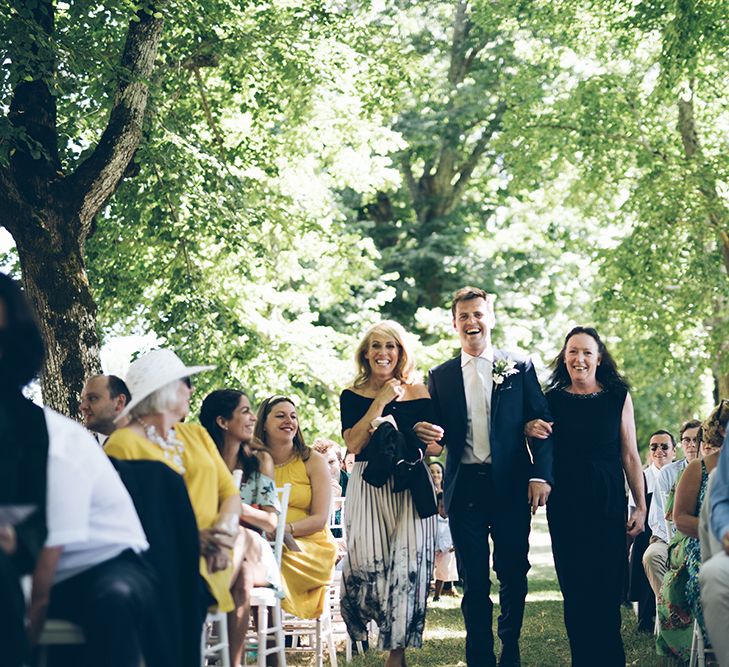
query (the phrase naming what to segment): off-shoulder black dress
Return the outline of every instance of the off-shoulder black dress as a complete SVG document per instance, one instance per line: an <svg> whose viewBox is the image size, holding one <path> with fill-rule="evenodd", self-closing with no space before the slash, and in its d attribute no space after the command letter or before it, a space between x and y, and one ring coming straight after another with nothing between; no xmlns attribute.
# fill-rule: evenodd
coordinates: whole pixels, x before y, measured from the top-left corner
<svg viewBox="0 0 729 667"><path fill-rule="evenodd" d="M343 570L341 609L351 637L356 641L367 639L367 623L373 619L379 626L379 647L385 650L421 646L425 619L427 591L434 565L436 516L421 520L416 510L409 490L393 493L391 480L379 489L362 480L362 473L367 464L367 447L357 455L348 486L345 519L347 538L347 553ZM409 430L419 421L433 421L431 399L422 399L388 403L382 416L392 415L401 431ZM352 428L365 415L373 400L346 389L340 397L342 432Z"/></svg>

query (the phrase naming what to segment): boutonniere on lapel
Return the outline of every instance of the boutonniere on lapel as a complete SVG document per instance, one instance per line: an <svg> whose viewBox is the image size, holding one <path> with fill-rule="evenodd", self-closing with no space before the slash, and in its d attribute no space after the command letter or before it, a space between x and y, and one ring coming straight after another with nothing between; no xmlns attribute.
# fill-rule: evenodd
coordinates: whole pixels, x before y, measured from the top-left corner
<svg viewBox="0 0 729 667"><path fill-rule="evenodd" d="M512 359L506 357L504 358L499 358L494 360L492 373L493 383L495 387L500 386L508 377L519 373L519 369L516 366L516 362Z"/></svg>

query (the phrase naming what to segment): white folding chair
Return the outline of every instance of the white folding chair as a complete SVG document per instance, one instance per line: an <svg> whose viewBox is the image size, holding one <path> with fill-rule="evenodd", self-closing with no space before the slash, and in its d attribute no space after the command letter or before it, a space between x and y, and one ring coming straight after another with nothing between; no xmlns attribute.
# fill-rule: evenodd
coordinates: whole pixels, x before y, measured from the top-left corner
<svg viewBox="0 0 729 667"><path fill-rule="evenodd" d="M694 621L689 667L705 667L706 653L714 653L711 647L705 645L703 633L697 620Z"/></svg>
<svg viewBox="0 0 729 667"><path fill-rule="evenodd" d="M323 644L327 643L330 665L337 667L337 660L333 617L334 607L336 603L336 612L341 620L339 612L339 587L333 585L331 581L326 593L327 599L321 616L316 619L301 619L290 614L284 612L284 633L291 638L291 645L288 650L294 651L313 652L315 656L315 667L323 667ZM341 537L335 538L338 543L346 544L346 536L344 520L345 497L337 497L332 500L329 516L328 528L341 530ZM351 645L347 644L348 649L351 656ZM338 573L341 580L341 574L334 571L334 578ZM338 518L336 514L337 510L341 510Z"/></svg>
<svg viewBox="0 0 729 667"><path fill-rule="evenodd" d="M330 665L333 667L337 667L337 659L332 622L331 609L331 587L327 589L327 601L320 617L316 619L301 619L290 614L284 612L284 631L286 635L291 637L291 646L287 650L307 652L314 652L316 667L323 667L323 646L325 641L327 645Z"/></svg>
<svg viewBox="0 0 729 667"><path fill-rule="evenodd" d="M227 623L227 615L223 612L217 611L208 613L206 619L201 639L201 647L202 665L205 667L208 663L209 659L214 658L216 663L222 667L231 667L229 651L229 641Z"/></svg>
<svg viewBox="0 0 729 667"><path fill-rule="evenodd" d="M251 593L251 608L256 610L256 631L248 631L246 645L250 646L255 642L257 649L257 667L266 667L266 656L274 654L278 656L278 667L286 667L285 646L281 600L272 588L254 587ZM270 542L276 562L280 570L286 523L285 519L288 506L291 488L291 484L286 484L281 488L277 489L280 506L280 513L273 541ZM273 646L268 646L268 640L270 636L274 639ZM245 652L243 664L247 664ZM271 623L269 626L269 609L271 617Z"/></svg>
<svg viewBox="0 0 729 667"><path fill-rule="evenodd" d="M332 499L328 525L333 534L337 532L339 536L335 535L335 540L339 543L346 545L345 509L346 501L346 497L340 496ZM339 516L337 516L337 512L339 512Z"/></svg>

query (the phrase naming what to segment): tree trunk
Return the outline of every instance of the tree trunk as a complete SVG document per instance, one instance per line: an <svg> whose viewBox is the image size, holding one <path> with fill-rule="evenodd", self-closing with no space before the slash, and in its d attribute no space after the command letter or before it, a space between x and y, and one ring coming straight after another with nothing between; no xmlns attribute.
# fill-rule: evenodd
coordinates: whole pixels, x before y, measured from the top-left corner
<svg viewBox="0 0 729 667"><path fill-rule="evenodd" d="M46 348L46 361L41 378L44 403L57 410L74 417L78 414L79 397L85 378L101 371L99 359L99 341L95 326L96 308L90 290L81 248L78 237L66 231L70 226L53 212L44 211L42 216L47 220L55 218L46 228L53 231L48 232L29 222L21 226L27 229L33 227L33 233L21 235L16 239L25 290L36 312Z"/></svg>
<svg viewBox="0 0 729 667"><path fill-rule="evenodd" d="M16 32L35 45L29 52L18 38L9 61L25 75L15 84L7 118L18 136L28 136L28 145L20 144L12 151L9 165L0 167L0 224L10 232L16 243L25 290L35 310L46 347L46 359L41 379L44 403L72 417L77 416L82 385L89 375L100 372L99 340L96 328L96 308L88 282L83 253L94 219L118 187L140 142L148 95L148 80L154 64L163 24L160 9L167 0L152 0L140 7L130 23L119 61L117 86L108 121L92 153L69 174L63 173L58 155L59 140L56 113L56 93L48 86L58 66L54 38L55 3L51 0L37 0L30 15L20 11L13 13Z"/></svg>
<svg viewBox="0 0 729 667"><path fill-rule="evenodd" d="M717 372L715 375L715 403L718 403L720 400L729 398L729 372Z"/></svg>

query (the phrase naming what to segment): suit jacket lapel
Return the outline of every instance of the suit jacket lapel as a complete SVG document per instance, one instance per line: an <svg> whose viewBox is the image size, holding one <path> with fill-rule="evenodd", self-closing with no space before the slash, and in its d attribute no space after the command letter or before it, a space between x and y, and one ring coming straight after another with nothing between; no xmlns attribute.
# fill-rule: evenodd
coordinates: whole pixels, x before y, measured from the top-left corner
<svg viewBox="0 0 729 667"><path fill-rule="evenodd" d="M499 403L501 392L498 390L500 385L492 382L492 387L490 401L490 421L492 431L495 422L495 418ZM494 361L505 356L500 350L494 349Z"/></svg>
<svg viewBox="0 0 729 667"><path fill-rule="evenodd" d="M452 388L452 393L449 400L453 402L453 412L458 414L462 423L467 424L467 410L462 370L461 369L461 362L460 355L455 358L443 369L446 376L445 386Z"/></svg>

